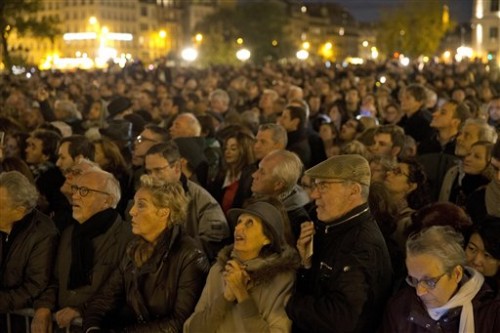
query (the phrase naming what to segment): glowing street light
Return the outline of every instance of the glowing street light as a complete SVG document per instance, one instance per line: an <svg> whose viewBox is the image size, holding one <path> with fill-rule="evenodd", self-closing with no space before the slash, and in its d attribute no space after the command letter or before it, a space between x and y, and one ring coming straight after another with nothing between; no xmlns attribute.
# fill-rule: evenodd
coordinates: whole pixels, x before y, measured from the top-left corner
<svg viewBox="0 0 500 333"><path fill-rule="evenodd" d="M308 50L310 47L310 43L306 41L307 42L303 42L302 44L302 48L305 50Z"/></svg>
<svg viewBox="0 0 500 333"><path fill-rule="evenodd" d="M242 45L244 41L243 38L239 37L240 38L237 38L236 42L238 45Z"/></svg>
<svg viewBox="0 0 500 333"><path fill-rule="evenodd" d="M197 59L198 55L198 51L195 48L189 47L182 50L181 55L182 59L186 61L191 62Z"/></svg>
<svg viewBox="0 0 500 333"><path fill-rule="evenodd" d="M197 33L195 36L195 40L197 43L201 43L203 39L203 35L201 33Z"/></svg>
<svg viewBox="0 0 500 333"><path fill-rule="evenodd" d="M237 51L236 54L237 59L243 62L247 61L251 56L251 52L247 49L244 48Z"/></svg>
<svg viewBox="0 0 500 333"><path fill-rule="evenodd" d="M160 30L159 32L159 36L161 39L165 39L167 35L166 31L164 30Z"/></svg>
<svg viewBox="0 0 500 333"><path fill-rule="evenodd" d="M307 50L301 49L303 50L299 50L296 54L296 57L300 60L306 60L309 56L309 52Z"/></svg>
<svg viewBox="0 0 500 333"><path fill-rule="evenodd" d="M96 22L98 22L96 17L95 16L91 16L89 19L89 24L94 25L98 23Z"/></svg>

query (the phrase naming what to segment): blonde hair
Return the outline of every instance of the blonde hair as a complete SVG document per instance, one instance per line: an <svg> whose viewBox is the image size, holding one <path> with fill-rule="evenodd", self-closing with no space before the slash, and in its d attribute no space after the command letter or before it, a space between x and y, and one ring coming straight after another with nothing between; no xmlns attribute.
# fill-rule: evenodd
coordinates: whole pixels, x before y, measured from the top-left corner
<svg viewBox="0 0 500 333"><path fill-rule="evenodd" d="M151 195L153 204L158 208L168 208L170 211L168 222L168 226L175 225L179 225L184 223L187 215L187 208L189 201L180 182L170 183L157 179L149 175L143 175L140 179L140 184L139 189L146 189ZM137 267L140 267L150 259L154 252L156 243L151 243L141 238L131 243L127 251L128 255L133 261Z"/></svg>

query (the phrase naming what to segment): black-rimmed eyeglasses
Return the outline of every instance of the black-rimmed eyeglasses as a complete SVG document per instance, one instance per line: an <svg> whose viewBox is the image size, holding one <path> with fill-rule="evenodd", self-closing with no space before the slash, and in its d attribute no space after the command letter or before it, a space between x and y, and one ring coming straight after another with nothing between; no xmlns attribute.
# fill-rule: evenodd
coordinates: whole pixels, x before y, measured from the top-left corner
<svg viewBox="0 0 500 333"><path fill-rule="evenodd" d="M71 190L73 194L77 192L78 192L81 197L85 197L91 192L102 193L100 194L110 195L109 193L102 191L94 189L93 189L83 186L72 185L71 188Z"/></svg>
<svg viewBox="0 0 500 333"><path fill-rule="evenodd" d="M429 289L435 289L437 285L441 278L447 274L447 272L444 272L444 273L436 277L432 278L426 278L419 280L413 277L408 275L405 280L411 286L415 288L420 284L422 284L424 288Z"/></svg>

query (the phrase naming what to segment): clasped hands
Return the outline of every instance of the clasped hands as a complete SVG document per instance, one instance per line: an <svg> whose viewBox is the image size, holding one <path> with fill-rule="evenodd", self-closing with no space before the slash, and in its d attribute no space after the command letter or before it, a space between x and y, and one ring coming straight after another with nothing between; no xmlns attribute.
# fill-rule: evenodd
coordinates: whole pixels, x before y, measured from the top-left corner
<svg viewBox="0 0 500 333"><path fill-rule="evenodd" d="M224 298L227 300L232 302L236 300L238 303L243 301L249 297L248 289L250 278L246 270L246 266L235 260L229 260L226 264L224 270L222 274L224 279Z"/></svg>

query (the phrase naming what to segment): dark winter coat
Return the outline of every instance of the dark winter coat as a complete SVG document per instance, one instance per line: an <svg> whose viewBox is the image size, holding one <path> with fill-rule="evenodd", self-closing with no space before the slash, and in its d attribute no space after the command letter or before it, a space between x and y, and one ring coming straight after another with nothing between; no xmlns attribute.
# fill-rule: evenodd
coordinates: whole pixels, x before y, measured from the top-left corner
<svg viewBox="0 0 500 333"><path fill-rule="evenodd" d="M389 254L383 237L366 204L364 204L351 211L341 218L328 224L317 222L314 238L314 247L312 261L312 268L298 270L296 290L286 307L287 314L293 321L295 332L374 332L381 320L384 305L389 295L392 283L392 272Z"/></svg>
<svg viewBox="0 0 500 333"><path fill-rule="evenodd" d="M49 284L58 242L58 231L50 218L38 211L34 210L16 223L10 236L0 232L0 313L5 313L11 311L33 306L33 300L39 296ZM5 246L10 241L8 253ZM15 232L14 228L19 228Z"/></svg>
<svg viewBox="0 0 500 333"><path fill-rule="evenodd" d="M119 269L115 271L110 279L88 305L83 315L84 330L101 325L105 316L118 308L128 307L132 314L126 332L181 332L185 321L193 311L200 294L204 285L209 266L205 255L195 240L187 235L180 226L174 225L167 231L159 242L151 258L139 268L128 255L123 259ZM114 322L117 326L121 324Z"/></svg>

